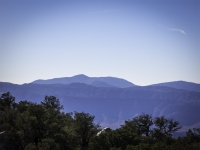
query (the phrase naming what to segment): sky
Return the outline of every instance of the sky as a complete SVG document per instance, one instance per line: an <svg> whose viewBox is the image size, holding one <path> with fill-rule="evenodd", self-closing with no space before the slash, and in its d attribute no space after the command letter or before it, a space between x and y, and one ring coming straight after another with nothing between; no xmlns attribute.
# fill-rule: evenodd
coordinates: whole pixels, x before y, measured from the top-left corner
<svg viewBox="0 0 200 150"><path fill-rule="evenodd" d="M181 80L191 82L200 83L200 0L0 0L0 82L9 82L17 84L28 83L38 79L47 79L63 77L70 77L79 74L84 74L91 77L102 77L111 76L125 79L135 84L144 86L156 83L175 81Z"/></svg>

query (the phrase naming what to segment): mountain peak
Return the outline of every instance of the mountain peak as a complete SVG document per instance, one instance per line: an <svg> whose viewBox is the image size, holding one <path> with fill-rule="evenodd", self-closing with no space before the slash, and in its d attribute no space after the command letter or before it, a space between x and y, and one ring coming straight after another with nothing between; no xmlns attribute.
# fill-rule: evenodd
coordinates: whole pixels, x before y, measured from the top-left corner
<svg viewBox="0 0 200 150"><path fill-rule="evenodd" d="M56 83L62 84L79 83L83 83L96 86L99 87L114 87L125 88L135 86L134 84L124 79L113 77L89 77L83 74L79 74L71 77L57 78L46 80L37 80L32 82L32 83L41 84L58 84Z"/></svg>
<svg viewBox="0 0 200 150"><path fill-rule="evenodd" d="M71 77L73 78L89 78L89 77L83 74L79 74L77 75Z"/></svg>

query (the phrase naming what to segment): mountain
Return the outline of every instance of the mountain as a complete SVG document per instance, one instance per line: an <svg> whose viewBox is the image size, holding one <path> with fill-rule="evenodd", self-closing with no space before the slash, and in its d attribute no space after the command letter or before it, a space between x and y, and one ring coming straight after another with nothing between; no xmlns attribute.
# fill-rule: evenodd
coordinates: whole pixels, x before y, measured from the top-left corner
<svg viewBox="0 0 200 150"><path fill-rule="evenodd" d="M90 84L91 85L98 87L115 87L111 85L104 82L99 81L95 81Z"/></svg>
<svg viewBox="0 0 200 150"><path fill-rule="evenodd" d="M136 85L124 79L113 77L89 77L85 75L81 74L79 75L77 75L70 77L56 78L44 80L36 80L30 83L39 84L61 84L80 83L84 83L90 85L92 85L98 87L112 87L125 88L132 87L136 86ZM200 92L200 84L192 83L193 82L179 81L174 81L172 82L168 82L155 84L149 85L152 86L162 86L169 87L177 89L184 89L186 90Z"/></svg>
<svg viewBox="0 0 200 150"><path fill-rule="evenodd" d="M82 111L95 115L96 119L96 122L100 123L103 128L107 126L113 128L119 127L125 120L130 119L139 114L144 113L152 114L154 116L159 116L163 115L169 118L172 118L179 121L185 130L191 127L195 127L200 125L200 92L190 91L182 89L177 89L168 87L160 86L136 86L128 88L108 87L98 87L90 85L83 83L59 84L32 84L34 83L20 85L9 83L0 82L0 94L10 91L12 95L16 97L16 101L27 100L39 103L43 100L46 95L51 95L55 96L60 99L62 106L64 104L65 112Z"/></svg>
<svg viewBox="0 0 200 150"><path fill-rule="evenodd" d="M89 77L85 75L81 74L79 75L78 75L70 77L57 78L45 80L37 80L32 82L32 83L37 84L62 84L79 83L83 83L96 86L99 87L114 87L125 88L135 86L134 84L126 80L114 77Z"/></svg>
<svg viewBox="0 0 200 150"><path fill-rule="evenodd" d="M150 86L163 86L179 89L183 89L187 90L200 92L200 84L192 83L193 82L179 81L175 81L173 82L169 82L154 84Z"/></svg>

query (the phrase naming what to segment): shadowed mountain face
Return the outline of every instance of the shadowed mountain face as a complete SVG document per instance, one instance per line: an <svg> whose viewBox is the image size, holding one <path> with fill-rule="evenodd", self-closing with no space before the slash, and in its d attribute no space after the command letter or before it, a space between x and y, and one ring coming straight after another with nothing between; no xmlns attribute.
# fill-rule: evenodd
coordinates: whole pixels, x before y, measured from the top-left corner
<svg viewBox="0 0 200 150"><path fill-rule="evenodd" d="M39 103L43 100L46 95L51 95L55 96L60 99L62 106L64 104L65 112L82 111L89 113L96 116L96 122L99 122L103 128L107 126L113 128L119 127L125 120L130 119L139 114L144 113L152 114L154 116L159 116L163 115L170 118L180 121L181 125L188 129L188 127L195 127L200 125L200 92L191 91L171 88L170 87L156 86L143 86L145 87L136 86L128 88L106 87L97 87L90 85L82 83L62 84L27 84L19 85L8 83L0 82L0 94L10 91L12 95L16 97L16 101L27 100Z"/></svg>
<svg viewBox="0 0 200 150"><path fill-rule="evenodd" d="M39 84L62 84L79 83L83 83L96 86L97 87L116 87L125 88L135 86L134 84L126 80L118 78L112 77L90 77L83 75L78 75L71 77L57 78L46 80L37 80L32 82L32 83Z"/></svg>
<svg viewBox="0 0 200 150"><path fill-rule="evenodd" d="M179 81L175 81L173 82L168 82L164 83L154 84L151 86L163 86L170 87L178 89L183 89L187 90L200 92L200 84L193 83L191 82Z"/></svg>

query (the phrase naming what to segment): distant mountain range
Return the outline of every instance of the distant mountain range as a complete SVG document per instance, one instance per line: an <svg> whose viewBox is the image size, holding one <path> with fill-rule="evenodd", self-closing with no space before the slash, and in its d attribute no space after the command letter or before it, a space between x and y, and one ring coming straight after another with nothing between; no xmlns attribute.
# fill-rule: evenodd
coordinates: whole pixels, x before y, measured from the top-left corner
<svg viewBox="0 0 200 150"><path fill-rule="evenodd" d="M32 82L32 83L39 84L62 84L79 83L84 83L89 85L93 85L97 87L116 87L125 88L135 86L134 84L126 80L114 77L89 77L85 75L82 74L71 77L57 78L46 80L37 80Z"/></svg>
<svg viewBox="0 0 200 150"><path fill-rule="evenodd" d="M154 86L163 86L179 89L183 89L187 90L200 92L200 84L193 83L191 82L179 81L176 81L172 82L168 82L156 84L151 85Z"/></svg>
<svg viewBox="0 0 200 150"><path fill-rule="evenodd" d="M72 77L51 79L49 80L37 80L28 84L19 85L10 83L0 82L0 94L10 91L12 95L16 97L16 101L27 100L39 103L43 100L46 95L52 95L57 97L61 102L65 109L64 112L83 111L96 116L96 122L99 122L103 128L107 126L113 128L119 127L123 122L125 120L130 119L139 114L144 113L152 114L154 116L159 116L163 115L170 118L180 121L184 131L185 131L189 128L200 127L200 84L191 83L182 81L163 83L147 86L137 86L130 82L122 79L111 77L88 77L84 75L79 75Z"/></svg>
<svg viewBox="0 0 200 150"><path fill-rule="evenodd" d="M36 80L30 83L39 84L61 84L80 83L84 83L90 85L92 85L98 87L114 87L125 88L138 86L124 79L113 77L89 77L85 75L81 74L79 75L78 75L70 77L56 78L44 80L40 79L41 80ZM179 89L183 89L187 90L200 92L200 84L192 83L193 82L179 81L175 81L173 82L168 82L155 84L149 85L152 86L162 86L174 88Z"/></svg>

